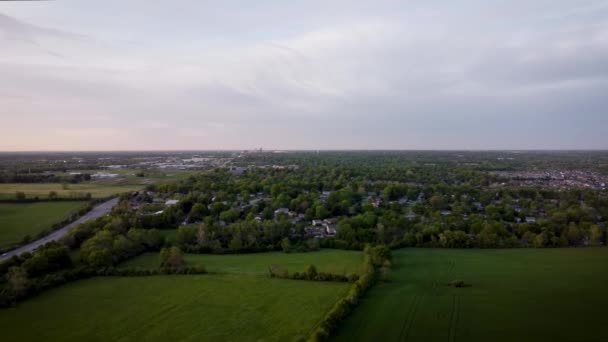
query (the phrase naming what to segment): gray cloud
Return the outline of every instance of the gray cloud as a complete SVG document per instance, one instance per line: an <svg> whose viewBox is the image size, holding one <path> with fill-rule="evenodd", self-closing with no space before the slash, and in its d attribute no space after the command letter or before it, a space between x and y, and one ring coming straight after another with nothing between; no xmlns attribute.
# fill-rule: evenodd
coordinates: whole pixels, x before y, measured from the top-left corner
<svg viewBox="0 0 608 342"><path fill-rule="evenodd" d="M286 148L608 148L608 138L601 129L607 125L608 98L608 7L603 1L543 1L468 1L455 5L416 1L407 4L387 0L373 6L335 2L320 10L320 3L266 4L252 9L247 3L229 2L214 6L189 2L187 12L155 4L137 12L134 4L121 4L122 17L111 16L118 3L109 2L107 8L91 8L80 4L40 3L26 10L21 4L0 7L0 42L4 50L0 58L0 102L4 131L11 145L0 141L0 149L67 148L80 145L95 149L168 148L249 148L255 146ZM24 130L23 118L40 119L48 130Z"/></svg>

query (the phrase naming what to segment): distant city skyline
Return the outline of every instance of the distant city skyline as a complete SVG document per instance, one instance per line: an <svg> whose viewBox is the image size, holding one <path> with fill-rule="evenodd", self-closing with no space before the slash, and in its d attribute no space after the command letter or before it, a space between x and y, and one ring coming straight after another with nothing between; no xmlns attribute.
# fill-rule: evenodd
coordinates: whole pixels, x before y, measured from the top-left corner
<svg viewBox="0 0 608 342"><path fill-rule="evenodd" d="M346 1L311 1L263 1L181 2L111 1L100 3L76 1L0 2L0 151L249 150L260 147L269 150L577 150L608 149L608 1L496 1L467 0L452 4L438 1L378 1L359 4Z"/></svg>

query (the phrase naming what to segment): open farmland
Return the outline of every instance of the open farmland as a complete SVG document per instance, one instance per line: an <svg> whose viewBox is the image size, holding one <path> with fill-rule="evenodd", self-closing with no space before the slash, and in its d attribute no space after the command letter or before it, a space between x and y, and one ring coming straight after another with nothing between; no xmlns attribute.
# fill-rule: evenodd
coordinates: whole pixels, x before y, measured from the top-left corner
<svg viewBox="0 0 608 342"><path fill-rule="evenodd" d="M28 235L33 238L42 231L50 229L52 225L62 221L86 205L86 202L78 201L62 201L58 202L15 203L0 203L0 249L8 248L22 241L25 236Z"/></svg>
<svg viewBox="0 0 608 342"><path fill-rule="evenodd" d="M204 265L209 272L226 273L267 274L270 265L277 265L287 269L291 273L304 271L307 265L312 264L316 266L318 271L339 274L345 274L360 273L362 264L362 253L355 251L329 250L315 252L301 253L287 253L279 252L248 254L239 254L217 255L186 254L185 259L188 265ZM155 253L148 253L124 263L121 267L131 267L154 268L159 266L159 255Z"/></svg>
<svg viewBox="0 0 608 342"><path fill-rule="evenodd" d="M89 192L93 198L103 198L118 194L142 189L144 185L118 185L89 182L88 183L68 184L66 188L62 184L54 183L30 183L20 184L14 183L4 184L0 184L0 199L14 199L16 192L24 192L27 198L31 198L38 197L42 199L47 198L51 191L55 191L60 198L81 198Z"/></svg>
<svg viewBox="0 0 608 342"><path fill-rule="evenodd" d="M394 252L394 262L392 282L377 285L368 292L355 311L340 328L335 340L341 341L600 341L599 336L606 336L608 296L605 285L608 281L608 249L600 248L575 249L448 250L426 249L411 249ZM459 279L472 286L461 288L447 287L448 282Z"/></svg>
<svg viewBox="0 0 608 342"><path fill-rule="evenodd" d="M88 279L69 284L46 292L21 304L16 308L0 310L0 327L5 341L244 341L290 341L298 337L305 338L308 333L339 298L343 296L349 285L345 283L296 281L266 278L261 275L226 275L127 277L108 277Z"/></svg>

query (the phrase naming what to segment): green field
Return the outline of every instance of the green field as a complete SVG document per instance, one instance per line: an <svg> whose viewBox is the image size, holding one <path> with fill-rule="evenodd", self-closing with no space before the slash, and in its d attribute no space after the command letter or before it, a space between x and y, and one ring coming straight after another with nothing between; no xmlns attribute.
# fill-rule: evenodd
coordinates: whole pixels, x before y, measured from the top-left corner
<svg viewBox="0 0 608 342"><path fill-rule="evenodd" d="M377 285L368 292L356 310L341 327L335 340L340 341L608 341L608 289L608 248L581 248L575 249L448 250L410 249L394 252L392 282ZM463 288L452 288L445 285L453 279L461 279L472 286Z"/></svg>
<svg viewBox="0 0 608 342"><path fill-rule="evenodd" d="M287 253L279 252L248 254L224 255L192 254L186 254L185 258L188 265L204 265L209 272L226 273L267 274L270 265L278 265L292 272L302 272L308 264L314 264L318 271L339 274L360 273L362 264L362 253L355 251L329 250L315 252L303 253ZM126 262L121 267L157 268L159 264L159 253L148 253Z"/></svg>
<svg viewBox="0 0 608 342"><path fill-rule="evenodd" d="M49 192L53 191L57 192L58 196L64 198L73 198L82 197L87 193L91 193L93 198L103 198L122 193L127 192L135 191L143 189L146 185L164 183L170 182L185 178L195 173L195 171L186 171L182 170L168 171L164 171L152 170L144 171L145 177L136 177L135 174L139 170L125 169L120 169L116 170L79 170L78 172L93 174L99 172L118 174L115 178L102 179L73 184L47 183L6 183L0 184L0 199L14 199L17 191L25 193L27 198L31 198L38 197L42 199L48 198Z"/></svg>
<svg viewBox="0 0 608 342"><path fill-rule="evenodd" d="M73 198L82 197L87 193L91 193L93 198L103 198L122 193L132 191L136 191L142 189L144 185L116 185L88 182L90 183L68 184L66 189L62 184L54 183L32 183L20 184L14 183L4 184L0 184L0 199L14 199L17 191L22 192L26 194L26 198L33 198L37 196L42 199L48 197L50 191L56 191L59 197L66 198Z"/></svg>
<svg viewBox="0 0 608 342"><path fill-rule="evenodd" d="M53 224L60 222L79 210L88 203L80 201L62 201L60 202L13 203L0 203L0 249L9 248L19 243L27 234L33 238L42 231L50 229Z"/></svg>
<svg viewBox="0 0 608 342"><path fill-rule="evenodd" d="M344 283L298 281L266 278L261 275L224 275L127 277L108 277L87 279L56 288L24 302L15 308L0 310L0 329L3 341L291 341L299 337L303 339L338 299L343 296L349 285Z"/></svg>

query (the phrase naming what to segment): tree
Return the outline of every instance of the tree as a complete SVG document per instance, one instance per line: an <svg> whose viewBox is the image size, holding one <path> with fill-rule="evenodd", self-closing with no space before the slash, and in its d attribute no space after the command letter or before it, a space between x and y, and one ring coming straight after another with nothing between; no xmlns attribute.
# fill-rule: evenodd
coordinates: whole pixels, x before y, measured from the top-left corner
<svg viewBox="0 0 608 342"><path fill-rule="evenodd" d="M180 248L174 246L169 248L163 248L160 253L160 268L167 270L178 270L185 266L186 263L183 257L183 254Z"/></svg>
<svg viewBox="0 0 608 342"><path fill-rule="evenodd" d="M188 226L181 226L179 227L177 232L176 239L177 244L182 245L180 246L192 245L196 244L197 240L197 232L198 230L196 226L190 226L192 225Z"/></svg>
<svg viewBox="0 0 608 342"><path fill-rule="evenodd" d="M292 247L291 248L291 243L289 239L289 238L286 237L281 240L281 247L284 252L290 252Z"/></svg>
<svg viewBox="0 0 608 342"><path fill-rule="evenodd" d="M598 225L592 225L590 228L589 232L589 236L590 242L592 245L600 245L602 241L603 235L603 233L601 229Z"/></svg>
<svg viewBox="0 0 608 342"><path fill-rule="evenodd" d="M190 217L189 215L190 222L193 222L202 220L204 216L208 214L208 212L207 207L200 203L195 203L192 207L190 213Z"/></svg>
<svg viewBox="0 0 608 342"><path fill-rule="evenodd" d="M320 244L319 239L314 238L306 240L306 244L309 250L319 250L320 248Z"/></svg>
<svg viewBox="0 0 608 342"><path fill-rule="evenodd" d="M47 271L49 267L49 262L47 257L41 253L35 253L32 257L23 262L22 266L27 272L27 274L34 276L40 275Z"/></svg>
<svg viewBox="0 0 608 342"><path fill-rule="evenodd" d="M579 229L576 224L577 223L571 222L570 223L566 232L566 237L568 241L571 246L575 246L579 244L580 242L581 237L581 233Z"/></svg>
<svg viewBox="0 0 608 342"><path fill-rule="evenodd" d="M26 270L20 267L14 266L8 269L6 277L9 291L11 291L14 295L19 296L24 295L28 288L29 284Z"/></svg>
<svg viewBox="0 0 608 342"><path fill-rule="evenodd" d="M242 240L236 237L233 237L230 241L228 247L231 250L236 252L242 249L243 245Z"/></svg>
<svg viewBox="0 0 608 342"><path fill-rule="evenodd" d="M309 264L306 268L305 270L306 278L310 280L314 280L317 277L318 273L316 268L313 264Z"/></svg>
<svg viewBox="0 0 608 342"><path fill-rule="evenodd" d="M26 196L24 192L18 191L17 191L15 195L16 199L19 201L25 200L26 198Z"/></svg>
<svg viewBox="0 0 608 342"><path fill-rule="evenodd" d="M444 205L444 200L443 196L438 195L434 195L429 199L429 203L436 209L443 209Z"/></svg>
<svg viewBox="0 0 608 342"><path fill-rule="evenodd" d="M350 244L355 241L356 233L353 229L350 224L349 224L342 221L338 224L336 232L336 239L343 240Z"/></svg>

